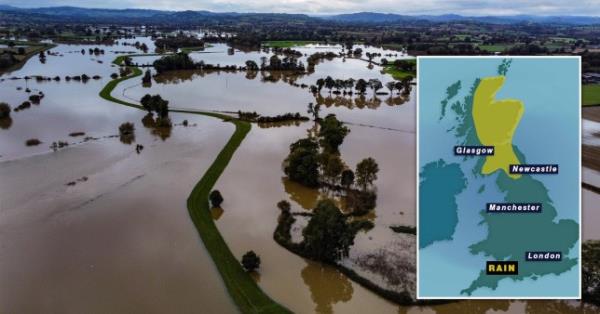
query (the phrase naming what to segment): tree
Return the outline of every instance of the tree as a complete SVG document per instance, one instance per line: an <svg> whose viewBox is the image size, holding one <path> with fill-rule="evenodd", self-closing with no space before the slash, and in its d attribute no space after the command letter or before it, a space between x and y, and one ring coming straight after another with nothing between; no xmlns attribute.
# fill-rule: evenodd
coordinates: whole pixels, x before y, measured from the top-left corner
<svg viewBox="0 0 600 314"><path fill-rule="evenodd" d="M374 92L375 93L382 88L383 88L383 86L380 80L376 79L370 79L368 83L368 85Z"/></svg>
<svg viewBox="0 0 600 314"><path fill-rule="evenodd" d="M411 89L411 83L413 79L413 77L409 75L409 76L404 77L401 81L404 95L408 95L410 93Z"/></svg>
<svg viewBox="0 0 600 314"><path fill-rule="evenodd" d="M256 62L252 60L249 60L245 62L247 70L252 71L258 71L259 68Z"/></svg>
<svg viewBox="0 0 600 314"><path fill-rule="evenodd" d="M332 200L326 199L318 202L317 207L313 210L313 215L309 221L307 226L302 230L303 238L302 245L307 255L318 260L328 262L335 262L348 255L350 246L354 243L354 233L347 222L345 217L336 206Z"/></svg>
<svg viewBox="0 0 600 314"><path fill-rule="evenodd" d="M393 92L396 87L396 83L394 81L390 81L386 83L386 87L390 90L390 94L394 95L393 94Z"/></svg>
<svg viewBox="0 0 600 314"><path fill-rule="evenodd" d="M321 91L325 83L325 80L323 78L319 78L316 82L317 87L319 92Z"/></svg>
<svg viewBox="0 0 600 314"><path fill-rule="evenodd" d="M314 122L319 120L320 105L318 102L315 106L312 102L308 104L308 108L307 113L311 114L313 117Z"/></svg>
<svg viewBox="0 0 600 314"><path fill-rule="evenodd" d="M209 199L212 206L215 207L220 207L222 203L224 200L219 190L213 190L209 195Z"/></svg>
<svg viewBox="0 0 600 314"><path fill-rule="evenodd" d="M144 109L148 111L148 113L152 113L153 108L152 107L151 103L152 101L152 97L150 94L146 94L141 98L140 102Z"/></svg>
<svg viewBox="0 0 600 314"><path fill-rule="evenodd" d="M319 168L318 161L318 144L313 140L309 138L301 139L290 145L290 153L286 158L283 165L285 174L293 181L309 187L317 187L319 182L318 181L319 174L318 169Z"/></svg>
<svg viewBox="0 0 600 314"><path fill-rule="evenodd" d="M356 181L358 185L362 187L363 190L366 190L368 186L373 184L373 183L377 178L377 174L379 170L378 165L374 159L370 157L363 159L363 160L357 164L356 173Z"/></svg>
<svg viewBox="0 0 600 314"><path fill-rule="evenodd" d="M129 122L125 122L119 126L119 138L121 142L128 145L132 143L135 139L135 128L133 123Z"/></svg>
<svg viewBox="0 0 600 314"><path fill-rule="evenodd" d="M342 171L341 176L341 184L347 189L354 184L355 177L354 172L350 169L346 169Z"/></svg>
<svg viewBox="0 0 600 314"><path fill-rule="evenodd" d="M322 168L323 170L323 174L329 179L332 184L336 184L339 177L341 173L344 168L344 164L339 155L334 153L332 154L328 153L324 153L322 157L323 164Z"/></svg>
<svg viewBox="0 0 600 314"><path fill-rule="evenodd" d="M0 102L0 119L2 119L10 117L11 107L6 103L2 102L1 104Z"/></svg>
<svg viewBox="0 0 600 314"><path fill-rule="evenodd" d="M401 81L396 81L395 84L395 89L398 90L399 94L401 90L402 92L403 86L403 85Z"/></svg>
<svg viewBox="0 0 600 314"><path fill-rule="evenodd" d="M329 114L323 119L319 121L320 128L318 136L320 137L320 143L323 147L325 151L330 152L337 152L340 146L343 142L345 137L351 131L343 123L336 118L335 114Z"/></svg>
<svg viewBox="0 0 600 314"><path fill-rule="evenodd" d="M259 268L261 262L260 258L255 252L251 250L244 254L242 258L241 263L246 271L248 272L252 272Z"/></svg>
<svg viewBox="0 0 600 314"><path fill-rule="evenodd" d="M126 123L122 123L119 127L119 130L120 136L130 136L134 134L135 128L133 123L129 122L124 122Z"/></svg>
<svg viewBox="0 0 600 314"><path fill-rule="evenodd" d="M154 112L158 113L159 117L164 118L168 116L169 109L168 105L169 101L162 99L161 95L152 95L146 94L141 98L140 102L143 107L150 113L154 111Z"/></svg>
<svg viewBox="0 0 600 314"><path fill-rule="evenodd" d="M143 78L142 79L142 83L147 85L150 84L151 84L151 73L149 69L147 69L145 73Z"/></svg>
<svg viewBox="0 0 600 314"><path fill-rule="evenodd" d="M290 203L286 200L282 200L277 203L277 207L283 212L287 212L289 213L291 209L291 207Z"/></svg>
<svg viewBox="0 0 600 314"><path fill-rule="evenodd" d="M365 93L368 86L367 82L363 79L358 79L355 85L355 89L361 94L363 94Z"/></svg>
<svg viewBox="0 0 600 314"><path fill-rule="evenodd" d="M329 91L330 94L333 87L334 89L335 84L335 81L331 76L327 76L324 82L325 86Z"/></svg>

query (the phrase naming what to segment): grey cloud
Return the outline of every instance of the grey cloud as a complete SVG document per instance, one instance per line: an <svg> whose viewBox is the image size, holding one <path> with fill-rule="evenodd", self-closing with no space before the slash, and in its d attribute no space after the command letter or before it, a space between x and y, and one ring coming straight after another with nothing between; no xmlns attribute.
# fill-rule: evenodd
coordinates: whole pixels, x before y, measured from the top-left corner
<svg viewBox="0 0 600 314"><path fill-rule="evenodd" d="M414 14L444 14L453 13L467 15L508 15L521 14L544 15L600 15L600 0L584 0L575 2L560 0L512 0L498 1L486 0L482 1L470 0L371 0L367 1L359 0L201 0L160 0L156 1L144 0L28 0L0 0L0 4L31 7L68 5L75 6L102 8L147 8L167 10L208 10L220 12L228 11L247 12L268 12L325 14L369 11L387 13Z"/></svg>

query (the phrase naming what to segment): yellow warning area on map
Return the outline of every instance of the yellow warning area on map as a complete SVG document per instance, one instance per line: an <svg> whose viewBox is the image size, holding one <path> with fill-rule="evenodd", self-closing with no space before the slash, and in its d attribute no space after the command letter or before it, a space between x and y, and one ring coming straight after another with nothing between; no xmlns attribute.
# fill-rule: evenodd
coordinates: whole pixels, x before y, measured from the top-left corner
<svg viewBox="0 0 600 314"><path fill-rule="evenodd" d="M524 106L522 101L515 99L496 99L496 94L502 87L505 80L505 76L484 77L480 82L475 92L474 96L472 114L477 135L482 145L495 147L494 155L486 157L482 170L482 174L489 174L501 168L510 178L517 179L521 176L518 174L510 174L509 167L512 164L519 164L520 162L513 149L512 140L516 129L524 112Z"/></svg>

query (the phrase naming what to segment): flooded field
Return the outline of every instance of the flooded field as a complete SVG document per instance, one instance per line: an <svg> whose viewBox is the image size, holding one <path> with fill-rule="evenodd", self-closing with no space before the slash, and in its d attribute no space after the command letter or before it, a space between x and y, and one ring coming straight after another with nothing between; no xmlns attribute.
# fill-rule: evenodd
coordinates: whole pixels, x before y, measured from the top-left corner
<svg viewBox="0 0 600 314"><path fill-rule="evenodd" d="M12 125L0 131L0 228L0 302L4 311L12 313L31 313L53 311L66 313L149 312L195 312L199 294L203 296L202 307L211 312L234 312L235 308L189 217L186 201L190 191L233 132L233 126L212 118L192 115L172 114L171 119L179 125L183 119L189 120L189 127L175 126L168 135L143 126L144 112L105 101L97 96L113 69L109 65L115 55L107 53L99 58L105 61L102 65L79 53L87 46L60 46L54 49L65 57L52 56L42 65L35 57L20 71L7 74L1 77L33 75L79 75L83 73L103 75L103 80L79 83L6 80L0 83L2 100L15 105L28 98L23 89L40 90L46 95L39 104L12 114ZM122 143L118 136L118 126L125 121L132 121L136 126L135 140L131 145ZM52 141L68 141L71 145L54 152L49 147ZM33 147L24 146L28 138L38 138L44 143ZM138 155L135 149L136 143L145 146ZM85 132L84 136L70 137L71 132ZM76 70L68 64L78 64ZM93 138L84 142L86 135Z"/></svg>
<svg viewBox="0 0 600 314"><path fill-rule="evenodd" d="M0 178L0 198L0 303L10 312L41 312L51 309L61 312L137 312L235 312L236 310L187 213L186 202L190 192L233 132L233 126L217 119L189 114L170 114L175 125L170 133L158 132L143 112L101 99L97 94L118 69L110 63L121 51L142 52L129 45L102 46L104 54L90 56L87 50L96 46L58 45L44 63L34 57L21 70L0 76L0 100L17 107L33 93L44 92L40 104L12 113L10 124L5 122L0 130ZM311 85L328 75L341 79L378 79L385 83L393 79L364 60L335 58L318 63L313 74L296 77L275 73L217 72L181 71L155 76L150 87L142 86L140 77L122 82L111 95L135 103L145 94L159 94L170 102L170 108L223 111L253 111L271 116L296 111L306 116L309 102L321 104L321 117L333 112L351 128L340 150L344 162L353 169L362 158L373 157L379 165L377 208L367 218L376 225L371 231L359 233L349 255L355 257L394 242L414 243L414 236L392 232L390 225L415 226L415 92L405 96L395 95L337 96L324 89L318 98L299 85ZM236 257L254 249L263 260L256 281L270 297L297 313L365 312L386 313L484 313L488 312L513 313L581 312L580 303L557 301L468 301L428 307L401 307L382 298L354 282L334 268L301 258L278 245L272 238L279 212L275 204L282 199L290 200L293 212L311 210L326 193L288 181L281 167L291 143L303 137L314 127L312 121L285 125L254 125L215 186L224 196L222 210L212 211L216 224ZM247 59L258 62L271 53L237 51L231 56L225 44L215 44L201 52L192 52L191 56L206 63L243 66ZM598 221L599 195L584 189L583 203L586 222ZM135 142L121 143L117 126L126 121L135 122ZM341 46L310 45L294 48L307 55L317 51L341 51ZM37 75L62 77L60 81L13 80L9 78ZM379 52L391 59L408 57L402 53L363 46L364 51ZM102 76L85 82L64 81L64 76L85 74ZM600 239L594 228L584 227L584 239ZM49 146L54 141L67 141L70 145L55 152ZM134 57L138 64L151 63L157 56ZM153 51L152 41L148 37L125 40L145 42ZM39 138L41 145L25 146L25 140ZM583 177L595 180L598 173L586 172ZM275 82L263 80L265 75L278 77ZM84 136L69 136L74 132L85 132ZM414 261L414 252L408 252L409 260ZM136 154L136 144L145 146ZM190 121L187 127L181 125L183 119Z"/></svg>

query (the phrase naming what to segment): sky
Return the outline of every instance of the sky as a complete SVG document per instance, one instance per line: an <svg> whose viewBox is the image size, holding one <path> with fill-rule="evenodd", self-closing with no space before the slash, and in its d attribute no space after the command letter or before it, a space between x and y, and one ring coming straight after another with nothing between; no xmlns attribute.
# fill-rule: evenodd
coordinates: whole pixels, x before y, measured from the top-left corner
<svg viewBox="0 0 600 314"><path fill-rule="evenodd" d="M412 15L423 14L437 15L450 13L473 16L490 15L512 15L521 14L544 15L575 15L600 16L600 0L579 0L575 1L559 0L395 0L153 0L7 0L0 0L0 4L11 5L21 7L72 6L96 8L141 8L167 10L206 10L218 12L266 12L291 13L327 14L369 11L374 12L408 14Z"/></svg>

